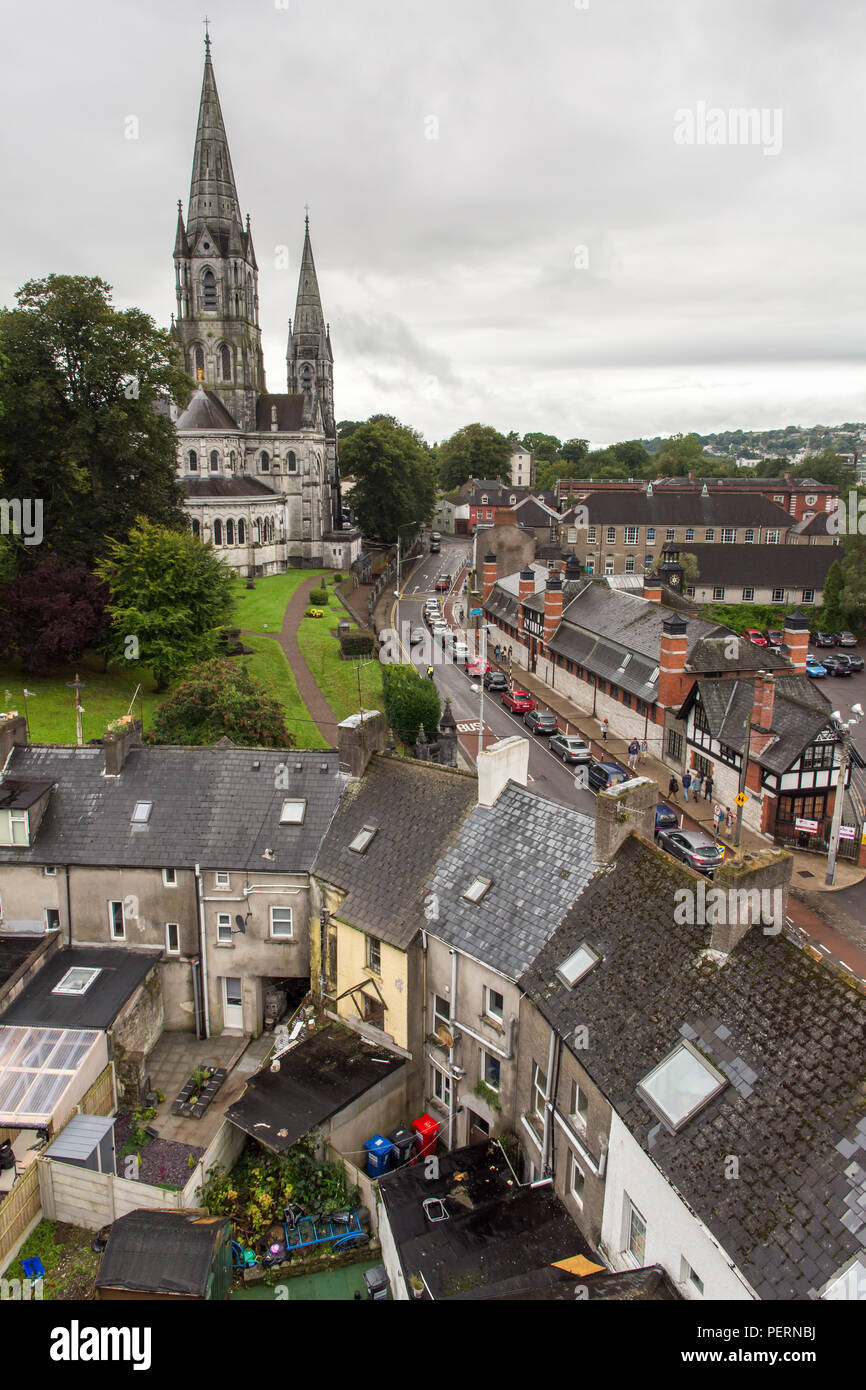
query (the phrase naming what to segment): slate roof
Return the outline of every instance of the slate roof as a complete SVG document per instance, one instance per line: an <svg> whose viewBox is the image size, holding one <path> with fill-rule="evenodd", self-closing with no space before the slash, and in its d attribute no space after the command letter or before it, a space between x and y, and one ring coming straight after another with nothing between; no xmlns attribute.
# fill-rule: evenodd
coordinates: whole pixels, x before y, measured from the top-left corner
<svg viewBox="0 0 866 1390"><path fill-rule="evenodd" d="M239 430L239 426L215 393L201 384L193 394L186 408L179 416L176 422L177 431L207 432L211 430L223 432Z"/></svg>
<svg viewBox="0 0 866 1390"><path fill-rule="evenodd" d="M336 752L241 748L224 739L210 747L148 746L131 748L119 777L104 776L105 754L101 747L31 745L12 749L4 773L17 780L36 779L55 784L32 847L0 846L0 864L18 863L190 867L196 864L226 870L250 869L259 872L308 872L347 780ZM307 799L303 825L279 824L283 799ZM137 802L152 801L152 811L145 827L133 829L130 817ZM273 861L262 859L266 847L275 851ZM279 780L288 781L287 789L275 789Z"/></svg>
<svg viewBox="0 0 866 1390"><path fill-rule="evenodd" d="M430 885L436 915L427 924L428 933L484 963L510 979L517 980L594 872L594 817L538 796L515 782L509 782L491 808L476 807L461 828L455 843L444 852ZM461 897L478 875L492 879L492 885L476 905Z"/></svg>
<svg viewBox="0 0 866 1390"><path fill-rule="evenodd" d="M829 535L827 524L829 514L825 511L820 511L810 518L802 520L792 528L792 532L799 535L816 536Z"/></svg>
<svg viewBox="0 0 866 1390"><path fill-rule="evenodd" d="M722 493L711 491L706 495L697 487L694 491L669 490L661 494L641 492L591 492L582 499L589 524L652 526L695 526L771 527L785 530L793 525L793 517L779 505L760 495L745 493Z"/></svg>
<svg viewBox="0 0 866 1390"><path fill-rule="evenodd" d="M70 1029L108 1029L121 1010L162 957L162 950L137 951L117 946L105 947L75 946L58 950L0 1015L0 1024ZM76 967L98 968L101 972L83 995L56 995L51 992L66 973Z"/></svg>
<svg viewBox="0 0 866 1390"><path fill-rule="evenodd" d="M578 1024L586 1025L587 1046L576 1055L644 1151L710 1230L762 1299L804 1299L866 1245L866 1116L863 1109L866 1027L866 999L844 979L785 938L751 929L720 967L700 955L708 947L710 927L675 923L675 889L694 889L695 877L634 836L626 840L607 873L593 881L519 983L566 1042ZM693 1042L731 1082L674 1135L663 1126L636 1093L637 1084L685 1038ZM602 959L570 992L559 982L555 967L585 939ZM739 1157L739 1181L726 1179L726 1159Z"/></svg>
<svg viewBox="0 0 866 1390"><path fill-rule="evenodd" d="M227 1217L198 1215L185 1211L161 1211L149 1209L137 1209L114 1220L95 1282L97 1288L125 1289L144 1293L189 1295L204 1299L219 1247L232 1229Z"/></svg>
<svg viewBox="0 0 866 1390"><path fill-rule="evenodd" d="M266 433L272 430L271 409L274 405L277 410L278 432L298 432L303 428L304 394L271 394L258 396L256 402L256 431Z"/></svg>
<svg viewBox="0 0 866 1390"><path fill-rule="evenodd" d="M362 778L350 783L312 866L316 876L348 894L336 914L342 920L403 950L425 923L425 890L437 863L477 800L477 783L474 775L433 764L387 755L373 756ZM349 850L348 845L365 825L378 827L376 835L362 854Z"/></svg>
<svg viewBox="0 0 866 1390"><path fill-rule="evenodd" d="M517 503L514 509L516 518L519 525L530 528L550 528L559 524L559 513L533 495Z"/></svg>
<svg viewBox="0 0 866 1390"><path fill-rule="evenodd" d="M201 476L187 475L182 479L182 485L188 498L195 499L218 498L250 499L276 502L282 500L274 490L259 479L250 477Z"/></svg>
<svg viewBox="0 0 866 1390"><path fill-rule="evenodd" d="M823 589L829 567L839 556L838 548L830 545L696 544L682 542L681 550L696 556L699 580L702 584L762 587L806 588Z"/></svg>
<svg viewBox="0 0 866 1390"><path fill-rule="evenodd" d="M592 1251L551 1187L535 1188L517 1185L497 1143L484 1142L440 1154L438 1177L429 1177L423 1163L403 1166L379 1180L379 1191L406 1280L420 1272L435 1300L449 1299L468 1289L476 1290L476 1297L484 1299L486 1288L531 1270L545 1268L555 1261L580 1255L592 1259ZM432 1223L422 1205L429 1197L442 1200L449 1214L448 1220Z"/></svg>
<svg viewBox="0 0 866 1390"><path fill-rule="evenodd" d="M779 774L788 770L804 750L828 724L832 707L830 702L806 675L776 675L774 704L771 728L773 740L759 753L752 752L752 759L768 771ZM746 678L718 680L698 680L680 710L680 717L686 716L698 697L705 711L712 735L742 754L745 741L745 721L754 703L754 679Z"/></svg>
<svg viewBox="0 0 866 1390"><path fill-rule="evenodd" d="M301 1137L336 1114L406 1063L404 1059L389 1052L385 1046L368 1042L350 1029L337 1025L328 1025L300 1041L280 1057L280 1067L277 1073L271 1072L269 1063L249 1081L243 1095L226 1111L226 1117L235 1125L275 1152L284 1153Z"/></svg>

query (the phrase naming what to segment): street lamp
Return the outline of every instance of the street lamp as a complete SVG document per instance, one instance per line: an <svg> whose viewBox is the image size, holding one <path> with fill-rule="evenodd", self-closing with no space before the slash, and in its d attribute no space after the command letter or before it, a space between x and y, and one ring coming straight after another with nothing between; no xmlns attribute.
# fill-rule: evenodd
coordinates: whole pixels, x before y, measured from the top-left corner
<svg viewBox="0 0 866 1390"><path fill-rule="evenodd" d="M845 786L851 758L851 730L863 719L864 710L858 702L851 707L852 718L846 721L842 719L840 711L832 711L831 718L841 734L842 746L842 754L836 787L825 880L826 887L833 887L835 880L837 855L840 835Z"/></svg>

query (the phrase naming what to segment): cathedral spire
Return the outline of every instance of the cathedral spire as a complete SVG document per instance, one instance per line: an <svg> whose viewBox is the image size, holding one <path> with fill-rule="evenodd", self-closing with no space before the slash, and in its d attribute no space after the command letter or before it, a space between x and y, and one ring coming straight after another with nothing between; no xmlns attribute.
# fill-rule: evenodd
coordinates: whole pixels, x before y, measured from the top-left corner
<svg viewBox="0 0 866 1390"><path fill-rule="evenodd" d="M220 248L225 254L234 222L242 227L241 211L233 173L227 137L218 95L210 50L210 37L206 32L204 72L196 137L187 221L187 235L192 245L206 226L221 244Z"/></svg>
<svg viewBox="0 0 866 1390"><path fill-rule="evenodd" d="M296 308L294 320L294 334L302 336L304 342L310 341L306 335L325 336L325 324L312 250L309 228L309 214L307 209L305 220L305 236L301 262Z"/></svg>

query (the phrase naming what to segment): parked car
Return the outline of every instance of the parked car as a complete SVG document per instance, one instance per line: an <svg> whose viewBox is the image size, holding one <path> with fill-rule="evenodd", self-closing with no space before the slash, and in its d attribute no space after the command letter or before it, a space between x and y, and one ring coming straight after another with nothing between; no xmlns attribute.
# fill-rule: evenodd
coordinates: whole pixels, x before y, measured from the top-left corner
<svg viewBox="0 0 866 1390"><path fill-rule="evenodd" d="M845 653L840 653L835 656L836 663L844 663L851 673L860 672L864 671L864 659L858 655L852 655Z"/></svg>
<svg viewBox="0 0 866 1390"><path fill-rule="evenodd" d="M484 675L483 682L485 689L494 693L501 693L508 690L508 679L502 671L487 670L489 671Z"/></svg>
<svg viewBox="0 0 866 1390"><path fill-rule="evenodd" d="M561 734L558 733L552 737L548 746L553 753L560 757L565 764L587 764L591 758L591 750L587 742L578 736Z"/></svg>
<svg viewBox="0 0 866 1390"><path fill-rule="evenodd" d="M712 877L714 870L722 864L725 858L725 849L716 843L703 832L689 830L672 829L658 831L657 842L668 854L707 876Z"/></svg>
<svg viewBox="0 0 866 1390"><path fill-rule="evenodd" d="M447 592L451 586L451 575L439 575L436 580L434 588L438 592Z"/></svg>
<svg viewBox="0 0 866 1390"><path fill-rule="evenodd" d="M440 619L434 621L431 626L431 632L433 637L444 643L447 638L451 635L451 631L447 623Z"/></svg>
<svg viewBox="0 0 866 1390"><path fill-rule="evenodd" d="M416 627L411 630L410 635L410 645L415 645L423 643L427 639L427 634L424 629L420 627Z"/></svg>
<svg viewBox="0 0 866 1390"><path fill-rule="evenodd" d="M655 821L655 833L657 834L662 830L678 828L679 824L679 819L675 811L664 803L660 802L656 804Z"/></svg>
<svg viewBox="0 0 866 1390"><path fill-rule="evenodd" d="M811 635L812 644L818 647L833 647L835 644L835 640L832 634L822 631L817 631Z"/></svg>
<svg viewBox="0 0 866 1390"><path fill-rule="evenodd" d="M471 679L476 680L485 676L490 673L490 664L485 660L480 658L476 658L467 662L465 668L467 676Z"/></svg>
<svg viewBox="0 0 866 1390"><path fill-rule="evenodd" d="M506 691L502 696L502 702L503 706L516 714L522 714L535 709L535 701L528 692L516 687Z"/></svg>
<svg viewBox="0 0 866 1390"><path fill-rule="evenodd" d="M784 643L784 634L781 630L773 628L768 628L765 633L768 646L777 646Z"/></svg>
<svg viewBox="0 0 866 1390"><path fill-rule="evenodd" d="M523 724L536 736L553 736L559 733L559 728L554 713L547 711L540 711L536 709L523 714Z"/></svg>
<svg viewBox="0 0 866 1390"><path fill-rule="evenodd" d="M858 641L856 637L852 632L845 630L836 635L836 644L841 647L853 647L857 645Z"/></svg>
<svg viewBox="0 0 866 1390"><path fill-rule="evenodd" d="M590 761L588 772L588 781L590 788L594 791L606 790L613 786L628 780L632 774L613 762L603 762L594 759Z"/></svg>
<svg viewBox="0 0 866 1390"><path fill-rule="evenodd" d="M453 645L452 658L456 664L465 664L469 661L470 653L468 645L462 641L455 641Z"/></svg>
<svg viewBox="0 0 866 1390"><path fill-rule="evenodd" d="M823 678L827 676L827 671L824 665L819 662L813 657L807 656L805 664L805 673L812 678Z"/></svg>
<svg viewBox="0 0 866 1390"><path fill-rule="evenodd" d="M821 664L824 668L828 676L852 676L853 670L848 664L842 654L832 654L822 658Z"/></svg>
<svg viewBox="0 0 866 1390"><path fill-rule="evenodd" d="M755 645L763 647L767 647L767 639L761 631L757 629L747 629L741 634Z"/></svg>

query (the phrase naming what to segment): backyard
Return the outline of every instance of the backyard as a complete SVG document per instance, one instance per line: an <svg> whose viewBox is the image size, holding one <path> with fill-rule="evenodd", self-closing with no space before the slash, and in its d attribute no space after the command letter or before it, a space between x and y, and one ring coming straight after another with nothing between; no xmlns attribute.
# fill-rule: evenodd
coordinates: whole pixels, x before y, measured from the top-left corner
<svg viewBox="0 0 866 1390"><path fill-rule="evenodd" d="M38 1256L46 1272L42 1289L42 1299L47 1301L92 1299L95 1279L98 1272L101 1256L90 1249L94 1232L64 1223L43 1219L34 1229L4 1272L4 1277L8 1279L22 1278L21 1260Z"/></svg>

